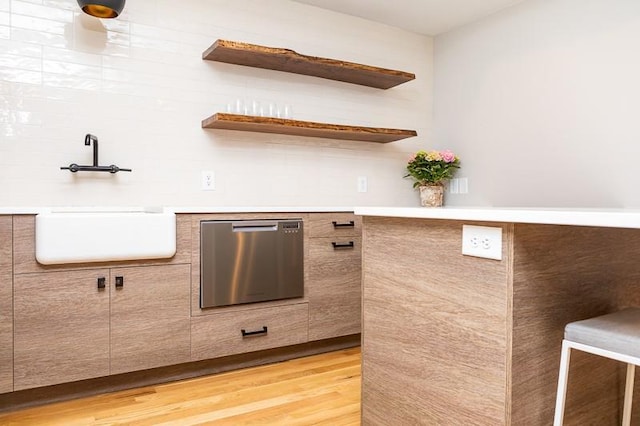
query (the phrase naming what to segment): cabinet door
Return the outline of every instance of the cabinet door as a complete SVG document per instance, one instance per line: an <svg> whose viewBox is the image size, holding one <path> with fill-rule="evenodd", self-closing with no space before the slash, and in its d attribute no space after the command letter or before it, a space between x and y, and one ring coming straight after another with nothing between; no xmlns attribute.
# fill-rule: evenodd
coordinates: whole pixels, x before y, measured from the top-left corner
<svg viewBox="0 0 640 426"><path fill-rule="evenodd" d="M108 284L109 270L85 270L81 271L56 272L16 275L14 280L14 386L16 391L31 388L109 375L109 287L100 288L100 277Z"/></svg>
<svg viewBox="0 0 640 426"><path fill-rule="evenodd" d="M309 313L309 341L360 333L361 325L361 238L352 236L344 238L309 238L308 287Z"/></svg>
<svg viewBox="0 0 640 426"><path fill-rule="evenodd" d="M12 216L0 216L0 393L10 392L13 391L13 305L12 266Z"/></svg>
<svg viewBox="0 0 640 426"><path fill-rule="evenodd" d="M122 268L111 269L111 373L115 374L187 362L190 358L190 265L167 265L161 266Z"/></svg>

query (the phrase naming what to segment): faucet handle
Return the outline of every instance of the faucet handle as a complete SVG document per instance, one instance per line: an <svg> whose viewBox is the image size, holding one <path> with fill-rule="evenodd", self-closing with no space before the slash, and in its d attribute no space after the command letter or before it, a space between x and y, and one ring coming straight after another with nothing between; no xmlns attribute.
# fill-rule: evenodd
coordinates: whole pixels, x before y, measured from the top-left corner
<svg viewBox="0 0 640 426"><path fill-rule="evenodd" d="M68 167L60 167L61 170L69 170L73 173L75 173L79 171L79 165L75 163L71 163Z"/></svg>

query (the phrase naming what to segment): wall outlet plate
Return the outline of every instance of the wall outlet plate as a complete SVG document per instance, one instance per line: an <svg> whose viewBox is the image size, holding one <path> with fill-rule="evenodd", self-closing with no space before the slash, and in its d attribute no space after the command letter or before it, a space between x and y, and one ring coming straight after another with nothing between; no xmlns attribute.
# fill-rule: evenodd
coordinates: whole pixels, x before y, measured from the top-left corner
<svg viewBox="0 0 640 426"><path fill-rule="evenodd" d="M462 254L465 255L493 259L498 260L502 260L502 227L492 227L468 225L463 225L462 232Z"/></svg>
<svg viewBox="0 0 640 426"><path fill-rule="evenodd" d="M202 171L201 176L201 189L204 191L214 191L215 189L215 175L214 171Z"/></svg>
<svg viewBox="0 0 640 426"><path fill-rule="evenodd" d="M366 176L358 176L357 181L357 192L364 193L368 192L368 180Z"/></svg>

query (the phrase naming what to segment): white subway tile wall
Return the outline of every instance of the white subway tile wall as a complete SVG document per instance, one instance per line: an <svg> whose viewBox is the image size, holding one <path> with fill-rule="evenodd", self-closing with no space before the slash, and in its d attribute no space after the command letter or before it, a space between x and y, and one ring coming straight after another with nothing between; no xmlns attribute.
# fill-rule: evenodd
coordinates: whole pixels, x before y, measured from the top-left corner
<svg viewBox="0 0 640 426"><path fill-rule="evenodd" d="M114 20L101 20L82 14L75 0L0 0L0 206L158 205L243 206L291 206L417 205L417 195L403 176L407 156L431 143L433 39L368 21L285 0L128 0L121 16ZM356 62L416 73L416 80L385 91L312 77L201 60L202 53L218 38L292 49L304 54ZM201 129L201 120L237 101L290 106L294 119L333 123L418 130L418 137L387 144L381 144L244 132ZM92 164L92 148L83 144L86 132L99 136L100 164L132 168L132 174L71 173L59 169L71 163ZM215 170L216 191L201 191L201 170ZM357 192L357 176L368 176L368 193Z"/></svg>

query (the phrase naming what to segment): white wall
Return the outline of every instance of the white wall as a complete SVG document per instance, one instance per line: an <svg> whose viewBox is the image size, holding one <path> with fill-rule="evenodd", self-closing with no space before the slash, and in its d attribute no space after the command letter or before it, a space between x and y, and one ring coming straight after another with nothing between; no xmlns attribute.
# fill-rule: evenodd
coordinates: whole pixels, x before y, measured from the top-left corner
<svg viewBox="0 0 640 426"><path fill-rule="evenodd" d="M640 2L636 0L529 0L479 22L435 38L434 117L434 139L460 154L463 164L458 176L468 176L470 195L449 197L449 204L515 206L640 207L640 173L637 166L640 155Z"/></svg>
<svg viewBox="0 0 640 426"><path fill-rule="evenodd" d="M81 14L75 0L0 0L0 206L152 205L245 206L296 205L302 206L417 205L417 196L408 180L402 179L407 154L426 146L430 139L432 110L432 39L407 32L285 0L128 0L123 14L117 20L100 20ZM300 53L357 62L416 73L417 80L386 91L304 76L203 61L200 54L219 38L294 49ZM200 122L238 97L291 105L296 119L368 126L416 129L419 137L385 145L346 141L201 129ZM133 168L134 172L115 175L61 171L58 167L72 163L91 164L91 149L82 143L86 132L99 136L100 163ZM201 170L215 170L218 190L209 193L200 190ZM363 194L356 191L357 176L369 177L369 192Z"/></svg>

